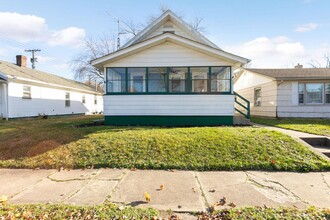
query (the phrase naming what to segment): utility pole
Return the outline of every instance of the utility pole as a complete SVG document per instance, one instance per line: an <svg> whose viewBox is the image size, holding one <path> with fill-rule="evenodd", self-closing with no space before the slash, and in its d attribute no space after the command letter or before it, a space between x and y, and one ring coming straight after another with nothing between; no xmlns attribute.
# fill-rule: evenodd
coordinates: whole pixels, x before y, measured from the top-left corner
<svg viewBox="0 0 330 220"><path fill-rule="evenodd" d="M32 54L32 58L30 60L32 64L32 69L35 69L35 63L38 62L37 58L35 56L35 52L38 52L42 50L39 49L28 49L30 50L25 50L25 52L31 52Z"/></svg>

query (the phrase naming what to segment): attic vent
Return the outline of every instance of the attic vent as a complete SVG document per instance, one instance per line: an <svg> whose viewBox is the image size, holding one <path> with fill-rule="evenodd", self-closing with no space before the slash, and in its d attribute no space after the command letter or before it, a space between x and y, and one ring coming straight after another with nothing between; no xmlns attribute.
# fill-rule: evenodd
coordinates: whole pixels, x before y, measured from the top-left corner
<svg viewBox="0 0 330 220"><path fill-rule="evenodd" d="M173 25L171 24L165 24L164 23L163 28L173 28Z"/></svg>
<svg viewBox="0 0 330 220"><path fill-rule="evenodd" d="M168 33L175 34L175 31L163 31L163 33Z"/></svg>

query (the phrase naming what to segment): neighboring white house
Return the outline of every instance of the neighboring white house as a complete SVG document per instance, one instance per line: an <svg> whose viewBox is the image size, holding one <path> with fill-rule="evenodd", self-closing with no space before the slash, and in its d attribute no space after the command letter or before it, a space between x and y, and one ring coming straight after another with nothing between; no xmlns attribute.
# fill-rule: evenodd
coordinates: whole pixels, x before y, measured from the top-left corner
<svg viewBox="0 0 330 220"><path fill-rule="evenodd" d="M105 124L110 125L171 125L175 126L192 125L210 125L233 124L235 96L233 92L232 79L233 71L249 62L248 59L226 52L210 41L172 12L168 10L131 40L124 45L117 51L92 61L93 66L106 73L106 93L104 97L104 106Z"/></svg>
<svg viewBox="0 0 330 220"><path fill-rule="evenodd" d="M330 118L330 68L302 68L302 65L298 65L292 69L244 69L235 79L234 87L236 92L248 99L251 103L251 115L255 116L276 117L303 117L326 118Z"/></svg>
<svg viewBox="0 0 330 220"><path fill-rule="evenodd" d="M0 61L0 118L7 118L30 117L41 115L58 115L81 114L90 114L103 112L103 102L102 93L96 91L92 88L82 83L40 71L32 69L26 67L26 57L18 55L16 64L9 63L4 61Z"/></svg>

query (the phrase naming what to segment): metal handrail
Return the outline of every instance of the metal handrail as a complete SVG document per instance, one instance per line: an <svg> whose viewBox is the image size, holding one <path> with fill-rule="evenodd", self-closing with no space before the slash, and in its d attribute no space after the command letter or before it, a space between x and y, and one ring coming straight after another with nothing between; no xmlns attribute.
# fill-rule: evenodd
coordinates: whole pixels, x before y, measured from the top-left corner
<svg viewBox="0 0 330 220"><path fill-rule="evenodd" d="M250 101L246 99L242 96L235 92L234 91L235 99L235 103L236 103L242 107L246 110L246 113L244 113L240 110L236 108L234 109L238 112L244 116L248 119L250 119L251 115L250 114ZM237 100L237 97L244 101L246 105L246 106Z"/></svg>

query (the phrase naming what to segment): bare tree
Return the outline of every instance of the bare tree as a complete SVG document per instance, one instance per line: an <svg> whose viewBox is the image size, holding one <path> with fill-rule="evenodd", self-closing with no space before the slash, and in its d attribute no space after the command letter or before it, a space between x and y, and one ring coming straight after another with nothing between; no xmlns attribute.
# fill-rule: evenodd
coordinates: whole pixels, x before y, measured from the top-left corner
<svg viewBox="0 0 330 220"><path fill-rule="evenodd" d="M124 34L129 34L133 36L135 36L143 29L143 25L141 24L139 24L135 23L131 18L130 20L124 21L122 21L122 29L124 30L120 31Z"/></svg>
<svg viewBox="0 0 330 220"><path fill-rule="evenodd" d="M82 51L73 59L71 63L71 68L75 74L74 78L83 81L93 81L99 84L103 83L104 79L104 74L99 70L94 67L90 64L90 61L113 52L115 51L115 39L114 35L108 35L104 34L99 38L95 39L91 37L84 40L84 42Z"/></svg>
<svg viewBox="0 0 330 220"><path fill-rule="evenodd" d="M191 22L190 24L193 29L200 32L205 33L206 29L202 24L202 23L204 19L203 17L195 17Z"/></svg>
<svg viewBox="0 0 330 220"><path fill-rule="evenodd" d="M83 48L81 52L73 59L71 63L71 67L75 75L75 79L85 82L88 84L92 85L91 81L96 82L93 84L102 84L104 81L104 73L92 66L90 63L91 60L98 58L113 52L116 50L116 39L117 37L113 34L110 35L104 34L97 38L87 38L84 42ZM148 25L154 21L158 18L160 13L163 13L170 9L165 5L161 5L159 9L159 14L150 16L144 24L139 24L135 23L132 19L124 21L120 21L121 23L119 33L127 36L127 40L137 35L144 27ZM190 23L193 29L203 32L206 30L202 25L203 18L199 17L195 17L193 21ZM117 18L113 17L114 20L120 20ZM179 14L178 16L182 18L183 16ZM108 14L112 15L108 11Z"/></svg>
<svg viewBox="0 0 330 220"><path fill-rule="evenodd" d="M317 60L314 59L310 61L309 64L312 68L321 68L324 66ZM330 68L330 53L325 53L323 57L324 57L325 63L324 67L326 68Z"/></svg>
<svg viewBox="0 0 330 220"><path fill-rule="evenodd" d="M330 68L330 53L325 54L324 56L326 63L325 67L328 68Z"/></svg>

